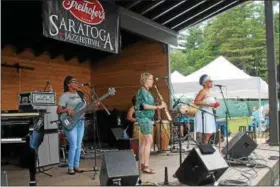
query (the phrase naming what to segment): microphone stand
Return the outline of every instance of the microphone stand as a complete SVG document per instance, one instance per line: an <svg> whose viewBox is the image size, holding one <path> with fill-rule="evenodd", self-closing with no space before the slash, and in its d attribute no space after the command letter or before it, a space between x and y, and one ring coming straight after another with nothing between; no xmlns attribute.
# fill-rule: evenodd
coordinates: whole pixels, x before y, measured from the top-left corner
<svg viewBox="0 0 280 187"><path fill-rule="evenodd" d="M182 152L181 147L182 147L181 142L182 144L180 134L179 132L179 135L177 134L179 138L179 150L176 150L174 145L175 143L174 137L174 133L173 124L169 124L172 126L170 127L171 131L170 129L171 135L171 139L172 145L170 149L170 152L175 153L179 151L180 155L180 159L181 157L181 152L182 154L181 150ZM174 109L180 102L181 97L177 100L176 100L174 95L173 94L173 89L171 89L171 87L168 82L167 80L169 79L165 78L164 77L165 83L171 94L171 96L174 102L174 104L172 108ZM161 137L160 140L161 142ZM181 164L181 161L180 162Z"/></svg>
<svg viewBox="0 0 280 187"><path fill-rule="evenodd" d="M48 80L46 83L45 89L44 87L44 92L45 92L50 83L49 82Z"/></svg>
<svg viewBox="0 0 280 187"><path fill-rule="evenodd" d="M93 107L92 111L93 117L93 121L92 119L93 125L93 135L94 141L94 161L93 172L93 176L92 178L94 181L97 175L98 170L99 172L97 165L97 156L96 151L97 153L96 145L96 141L100 139L99 138L97 130L97 122L96 107L94 104ZM96 93L94 88L93 87L89 87L91 88L91 94L92 102L99 101L101 106L104 108L108 115L110 115L110 113L106 107L104 105L99 99ZM99 143L99 147L101 148L100 141Z"/></svg>
<svg viewBox="0 0 280 187"><path fill-rule="evenodd" d="M204 120L204 115L205 113L213 116L217 118L218 117L214 114L200 108L192 105L188 103L180 102L194 108L200 111L201 111L202 115L202 135L203 145L204 143L204 138L205 132L204 125L205 127ZM192 139L196 144L198 143Z"/></svg>
<svg viewBox="0 0 280 187"><path fill-rule="evenodd" d="M223 86L218 85L220 86L216 86L219 87L221 95L222 95L223 101L225 105L226 109L225 113L226 117L226 145L227 143L226 147L226 151L225 158L228 159L228 118L231 119L231 115L230 117L228 106L226 101L225 100L224 94L222 89L221 87Z"/></svg>

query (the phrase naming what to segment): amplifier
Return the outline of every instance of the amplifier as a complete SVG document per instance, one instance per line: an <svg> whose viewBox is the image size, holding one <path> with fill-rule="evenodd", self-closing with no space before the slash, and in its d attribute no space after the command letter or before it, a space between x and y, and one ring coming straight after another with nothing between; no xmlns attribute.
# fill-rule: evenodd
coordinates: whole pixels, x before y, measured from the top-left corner
<svg viewBox="0 0 280 187"><path fill-rule="evenodd" d="M55 92L47 92L31 91L33 92L28 92L20 93L18 97L18 102L20 111L21 110L31 110L29 109L38 110L46 110L45 107L46 106L55 106L56 104L56 96Z"/></svg>
<svg viewBox="0 0 280 187"><path fill-rule="evenodd" d="M59 162L59 136L57 131L53 130L53 132L45 132L43 141L39 148L38 153L38 159L37 166L38 168L51 165L58 164Z"/></svg>

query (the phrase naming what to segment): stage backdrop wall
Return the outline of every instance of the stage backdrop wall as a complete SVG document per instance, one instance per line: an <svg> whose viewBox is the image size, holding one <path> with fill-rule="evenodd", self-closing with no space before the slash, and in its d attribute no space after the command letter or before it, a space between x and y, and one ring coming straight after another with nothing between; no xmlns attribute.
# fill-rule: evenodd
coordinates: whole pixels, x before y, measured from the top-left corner
<svg viewBox="0 0 280 187"><path fill-rule="evenodd" d="M91 79L95 86L97 91L100 95L106 91L110 86L114 86L116 89L116 96L113 97L104 101L108 106L116 108L125 109L131 105L131 100L133 96L140 87L140 74L144 72L149 72L153 74L158 77L164 77L168 75L168 56L166 51L166 47L163 44L151 41L140 41L123 50L120 55L112 56L102 60L97 63L92 64L92 70ZM169 103L169 92L165 84L164 80L160 80L162 81L157 82L159 90L163 96L166 102ZM155 97L156 95L155 91L153 88L152 93Z"/></svg>
<svg viewBox="0 0 280 187"><path fill-rule="evenodd" d="M22 69L17 72L17 69L8 67L1 67L1 110L18 109L18 94L22 92L28 91L37 90L43 91L47 80L52 84L53 88L57 95L57 102L63 91L63 83L64 77L68 75L72 75L76 77L81 82L85 82L90 80L90 64L88 63L80 64L76 58L66 62L62 56L59 57L52 60L49 57L47 53L45 53L37 57L34 56L31 50L28 49L18 55L11 46L9 46L4 48L1 52L2 59L2 63L6 63L10 65L15 63L19 63L22 66L32 67L36 69L32 70L28 70Z"/></svg>
<svg viewBox="0 0 280 187"><path fill-rule="evenodd" d="M114 86L117 91L116 96L106 99L104 102L109 109L116 108L126 110L131 106L131 99L140 85L139 81L141 72L150 72L157 76L162 77L168 75L168 60L166 51L164 46L160 43L152 41L140 41L123 50L120 55L115 55L97 62L91 62L79 63L76 57L66 62L62 55L54 59L50 59L48 53L44 53L38 57L34 56L31 50L28 49L17 55L13 47L7 46L1 51L2 63L6 63L11 64L18 63L23 66L34 67L34 70L21 70L17 73L17 69L8 67L1 67L1 110L9 110L18 108L18 95L20 92L36 90L43 90L48 79L57 95L57 102L63 91L63 80L66 75L74 75L82 83L92 80L97 92L100 95L104 94L109 86ZM159 90L162 94L168 104L169 93L163 81L158 84Z"/></svg>

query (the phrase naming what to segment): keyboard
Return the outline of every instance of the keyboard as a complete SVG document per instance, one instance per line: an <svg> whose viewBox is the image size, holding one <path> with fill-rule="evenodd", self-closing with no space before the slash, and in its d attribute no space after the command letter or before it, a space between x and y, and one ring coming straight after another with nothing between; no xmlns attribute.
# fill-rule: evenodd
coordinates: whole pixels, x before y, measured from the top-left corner
<svg viewBox="0 0 280 187"><path fill-rule="evenodd" d="M36 113L1 113L0 116L3 117L32 117L39 116L39 113L35 112Z"/></svg>
<svg viewBox="0 0 280 187"><path fill-rule="evenodd" d="M1 144L17 143L26 143L26 140L23 138L1 138Z"/></svg>

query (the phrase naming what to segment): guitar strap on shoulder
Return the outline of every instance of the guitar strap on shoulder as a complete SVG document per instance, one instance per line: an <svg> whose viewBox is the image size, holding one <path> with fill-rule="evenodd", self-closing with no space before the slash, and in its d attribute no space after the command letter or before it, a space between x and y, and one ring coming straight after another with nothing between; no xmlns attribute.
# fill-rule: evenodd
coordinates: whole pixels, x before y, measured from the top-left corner
<svg viewBox="0 0 280 187"><path fill-rule="evenodd" d="M83 92L79 91L77 91L78 94L82 101L83 102L85 103L84 94Z"/></svg>

